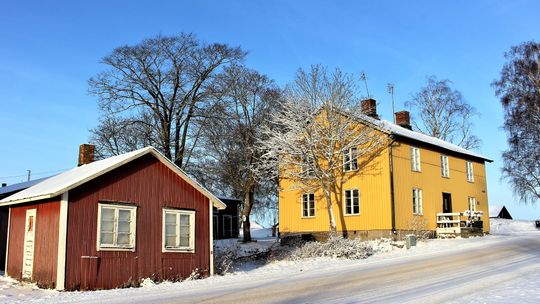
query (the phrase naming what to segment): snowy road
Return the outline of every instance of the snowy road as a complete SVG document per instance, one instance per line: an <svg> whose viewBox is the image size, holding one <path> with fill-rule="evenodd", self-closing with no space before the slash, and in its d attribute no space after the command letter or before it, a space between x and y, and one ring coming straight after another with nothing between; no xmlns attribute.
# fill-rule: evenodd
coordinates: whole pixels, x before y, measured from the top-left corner
<svg viewBox="0 0 540 304"><path fill-rule="evenodd" d="M272 303L310 302L341 303L345 302L424 303L457 302L477 302L482 299L480 291L538 273L540 269L540 239L535 235L530 237L517 237L504 242L499 242L488 247L484 246L472 249L450 250L450 252L416 256L408 258L399 258L386 262L352 266L348 269L340 267L331 271L296 275L285 279L281 278L267 282L257 282L241 291L236 287L231 290L223 287L216 290L209 290L185 293L180 300L167 299L174 303L196 302L203 303L263 302ZM538 303L540 299L529 299L534 303Z"/></svg>
<svg viewBox="0 0 540 304"><path fill-rule="evenodd" d="M191 303L358 303L540 303L540 231L504 236L500 235L481 238L446 240L431 240L409 250L399 250L362 260L340 260L322 259L293 262L283 261L229 275L178 283L166 283L140 288L87 292L60 292L23 288L8 288L0 292L0 302L25 303Z"/></svg>

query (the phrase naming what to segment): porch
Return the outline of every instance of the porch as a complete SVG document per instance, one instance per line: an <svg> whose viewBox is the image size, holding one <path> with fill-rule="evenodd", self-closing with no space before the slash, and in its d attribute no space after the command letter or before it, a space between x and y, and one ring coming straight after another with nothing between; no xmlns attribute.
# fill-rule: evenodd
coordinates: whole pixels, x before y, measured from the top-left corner
<svg viewBox="0 0 540 304"><path fill-rule="evenodd" d="M437 213L437 223L436 234L438 238L453 237L460 236L464 237L475 236L483 236L483 211L470 211L468 210L463 212L445 213Z"/></svg>

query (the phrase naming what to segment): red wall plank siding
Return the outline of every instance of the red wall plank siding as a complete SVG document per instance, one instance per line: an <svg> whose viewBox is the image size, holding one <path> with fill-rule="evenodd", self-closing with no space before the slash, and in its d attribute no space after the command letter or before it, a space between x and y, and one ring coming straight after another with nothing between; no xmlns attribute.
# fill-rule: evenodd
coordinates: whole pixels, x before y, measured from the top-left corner
<svg viewBox="0 0 540 304"><path fill-rule="evenodd" d="M186 278L194 268L207 272L209 268L209 199L164 165L152 155L146 155L76 188L69 192L66 279L66 288L70 290L113 288L122 286L131 281L138 281L143 278L169 279ZM117 251L97 251L97 215L99 201L116 201L127 202L137 205L136 239L135 252ZM162 253L162 207L170 207L195 210L195 253Z"/></svg>
<svg viewBox="0 0 540 304"><path fill-rule="evenodd" d="M36 216L35 241L33 271L32 281L37 282L39 286L50 287L54 287L56 282L58 247L59 223L60 198L39 201L34 203L11 207L11 215L9 231L9 247L7 271L9 276L14 278L21 279L22 275L24 233L26 218L26 210L31 209L37 209Z"/></svg>

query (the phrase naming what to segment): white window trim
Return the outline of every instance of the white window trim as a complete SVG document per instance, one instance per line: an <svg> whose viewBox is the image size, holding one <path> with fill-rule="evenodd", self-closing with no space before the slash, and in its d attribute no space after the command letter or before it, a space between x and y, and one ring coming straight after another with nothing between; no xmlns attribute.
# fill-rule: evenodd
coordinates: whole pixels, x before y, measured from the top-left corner
<svg viewBox="0 0 540 304"><path fill-rule="evenodd" d="M195 253L195 211L191 210L187 210L168 208L163 208L162 215L162 252L180 252ZM179 215L190 215L190 232L189 247L166 247L165 244L166 237L165 230L165 226L166 220L165 222L166 213L172 213L176 214L179 221ZM180 229L180 222L178 222L178 229ZM178 237L180 232L178 230Z"/></svg>
<svg viewBox="0 0 540 304"><path fill-rule="evenodd" d="M416 147L412 146L411 147L411 170L415 172L421 172L421 162L420 149Z"/></svg>
<svg viewBox="0 0 540 304"><path fill-rule="evenodd" d="M344 206L343 205L344 211L344 216L357 216L361 214L361 208L360 195L360 191L358 188L354 188L352 189L348 189L344 190L343 194L343 198ZM352 195L353 191L358 191L358 213L347 213L347 198L346 193L347 191L351 191L351 207L353 206L353 197ZM354 208L350 208L353 209L355 209Z"/></svg>
<svg viewBox="0 0 540 304"><path fill-rule="evenodd" d="M315 202L316 202L314 193L304 193L301 197L301 217L304 218L315 218L316 214ZM313 215L309 215L309 195L310 195L313 194L314 199L313 202L314 212L313 210ZM303 201L304 195L308 195L308 216L304 216L304 199Z"/></svg>
<svg viewBox="0 0 540 304"><path fill-rule="evenodd" d="M468 182L474 182L474 178L473 163L470 161L466 161L466 177Z"/></svg>
<svg viewBox="0 0 540 304"><path fill-rule="evenodd" d="M343 152L343 158L342 156L343 164L343 171L346 172L351 172L358 171L359 169L357 151L355 156L353 159L353 149L356 149L358 152L357 148L355 147L351 147L353 148L345 149ZM349 169L346 169L347 161L346 162L346 157L348 157L349 161L348 160ZM357 167L353 169L353 163L355 163Z"/></svg>
<svg viewBox="0 0 540 304"><path fill-rule="evenodd" d="M472 211L476 211L476 204L477 206L476 198L471 196L469 196L468 199L468 207L469 211L474 212ZM471 203L471 202L473 202L472 206ZM473 208L470 207L473 206Z"/></svg>
<svg viewBox="0 0 540 304"><path fill-rule="evenodd" d="M130 251L134 252L136 248L136 228L137 210L137 206L132 205L128 205L109 203L98 203L97 231L97 236L96 241L97 251ZM130 228L133 232L130 240L131 244L130 246L121 246L110 244L105 245L101 245L101 212L103 207L108 208L115 208L115 214L117 214L119 209L126 210L131 210L131 223Z"/></svg>
<svg viewBox="0 0 540 304"><path fill-rule="evenodd" d="M441 171L442 177L449 178L450 178L449 157L445 155L441 155Z"/></svg>
<svg viewBox="0 0 540 304"><path fill-rule="evenodd" d="M413 214L416 215L423 215L423 200L422 195L423 197L422 189L418 188L413 188ZM417 208L419 212L415 212L414 207L416 205L418 205L418 208ZM416 191L416 195L415 193ZM416 201L415 199L416 197Z"/></svg>

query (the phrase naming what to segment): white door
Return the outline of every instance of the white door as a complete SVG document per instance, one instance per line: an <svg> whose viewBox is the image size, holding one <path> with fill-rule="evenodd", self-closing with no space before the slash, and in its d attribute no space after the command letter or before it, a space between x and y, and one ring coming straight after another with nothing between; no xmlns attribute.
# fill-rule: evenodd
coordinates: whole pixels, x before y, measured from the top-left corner
<svg viewBox="0 0 540 304"><path fill-rule="evenodd" d="M33 266L34 257L35 237L36 215L36 209L31 209L26 211L26 218L25 231L23 261L22 273L22 277L30 279L32 278Z"/></svg>

